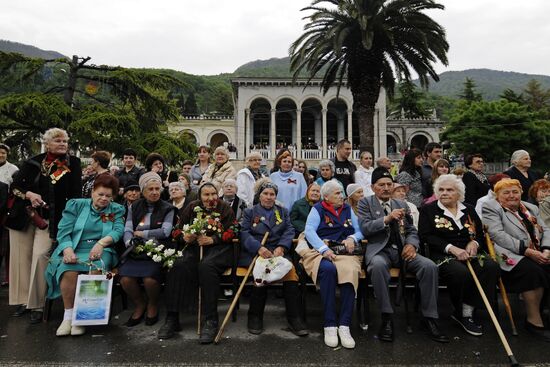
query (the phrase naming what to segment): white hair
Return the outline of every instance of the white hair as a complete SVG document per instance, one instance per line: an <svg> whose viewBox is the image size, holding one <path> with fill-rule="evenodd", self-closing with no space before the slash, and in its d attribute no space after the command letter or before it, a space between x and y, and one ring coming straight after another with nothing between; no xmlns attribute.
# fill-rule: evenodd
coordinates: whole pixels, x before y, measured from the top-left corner
<svg viewBox="0 0 550 367"><path fill-rule="evenodd" d="M185 186L182 182L178 181L174 181L176 182L170 182L168 188L171 189L173 187L178 187L185 192L186 190Z"/></svg>
<svg viewBox="0 0 550 367"><path fill-rule="evenodd" d="M69 137L67 131L60 128L50 128L44 133L43 138L43 144L47 144L57 137L64 137L68 139Z"/></svg>
<svg viewBox="0 0 550 367"><path fill-rule="evenodd" d="M331 170L334 175L335 173L335 164L330 160L321 160L319 164L319 169L320 171L322 167L330 167Z"/></svg>
<svg viewBox="0 0 550 367"><path fill-rule="evenodd" d="M226 156L229 161L229 151L223 146L218 146L214 151L214 155L221 152L223 154Z"/></svg>
<svg viewBox="0 0 550 367"><path fill-rule="evenodd" d="M327 196L331 194L336 190L342 190L342 186L341 185L337 180L333 179L324 183L321 187L321 195L324 200L326 196Z"/></svg>
<svg viewBox="0 0 550 367"><path fill-rule="evenodd" d="M510 161L511 165L515 165L519 160L525 156L529 156L529 154L527 151L523 150L517 150L512 153Z"/></svg>
<svg viewBox="0 0 550 367"><path fill-rule="evenodd" d="M444 184L451 184L457 191L459 195L458 201L463 202L465 198L465 186L462 180L457 176L453 174L445 174L436 179L433 185L435 194L437 199L441 198L440 197L439 188Z"/></svg>
<svg viewBox="0 0 550 367"><path fill-rule="evenodd" d="M246 156L245 161L246 162L244 163L249 164L251 159L256 158L263 160L261 153L257 152L251 152Z"/></svg>
<svg viewBox="0 0 550 367"><path fill-rule="evenodd" d="M237 188L237 184L236 180L229 178L225 180L222 185L222 188L225 188L227 186L232 186L236 188Z"/></svg>

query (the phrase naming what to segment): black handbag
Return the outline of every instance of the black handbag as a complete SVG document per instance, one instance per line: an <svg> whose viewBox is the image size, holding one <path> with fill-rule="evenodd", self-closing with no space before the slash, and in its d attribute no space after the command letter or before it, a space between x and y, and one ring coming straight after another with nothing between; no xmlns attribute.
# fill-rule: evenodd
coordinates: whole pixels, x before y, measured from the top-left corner
<svg viewBox="0 0 550 367"><path fill-rule="evenodd" d="M349 255L360 256L365 254L365 252L366 248L363 246L361 242L355 244L354 249L352 253L349 253L345 245L336 241L329 240L328 242L328 246L330 250L332 250L335 255Z"/></svg>
<svg viewBox="0 0 550 367"><path fill-rule="evenodd" d="M137 237L133 237L130 241L129 245L121 256L120 261L121 264L125 263L129 259L136 260L140 261L149 260L152 259L144 252L139 253L135 252L135 248L139 245L144 244L144 239Z"/></svg>
<svg viewBox="0 0 550 367"><path fill-rule="evenodd" d="M30 205L30 201L26 200L16 197L14 197L12 201L10 200L8 201L8 205L5 222L5 226L10 229L20 231L25 229L29 223L30 219L26 211L26 206Z"/></svg>

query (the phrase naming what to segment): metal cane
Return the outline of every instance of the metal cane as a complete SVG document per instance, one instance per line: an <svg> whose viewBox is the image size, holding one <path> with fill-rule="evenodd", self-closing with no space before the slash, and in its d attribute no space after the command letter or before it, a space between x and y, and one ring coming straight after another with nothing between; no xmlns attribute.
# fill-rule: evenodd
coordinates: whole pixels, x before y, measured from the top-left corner
<svg viewBox="0 0 550 367"><path fill-rule="evenodd" d="M236 305L249 276L254 268L255 262L259 255L256 255L249 266L241 284L229 308L220 328L218 332L214 341L215 344L218 344L219 340L220 340L223 333L226 325ZM264 246L266 242L270 232L266 232L261 242L261 246Z"/></svg>
<svg viewBox="0 0 550 367"><path fill-rule="evenodd" d="M485 305L488 312L495 327L509 359L511 366L519 366L519 364L515 358L506 338L496 317L492 308L482 287L473 269L469 258L467 261L467 266L472 276Z"/></svg>

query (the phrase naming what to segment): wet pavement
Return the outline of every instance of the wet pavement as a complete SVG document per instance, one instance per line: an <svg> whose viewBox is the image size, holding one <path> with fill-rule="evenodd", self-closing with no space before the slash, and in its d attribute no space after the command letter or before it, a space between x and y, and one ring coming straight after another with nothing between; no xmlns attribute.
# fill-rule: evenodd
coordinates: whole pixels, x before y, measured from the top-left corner
<svg viewBox="0 0 550 367"><path fill-rule="evenodd" d="M322 329L322 313L319 295L312 290L308 291L308 324L311 334L306 337L296 337L287 330L284 313L284 301L271 290L265 314L265 332L260 336L250 335L246 330L246 314L248 299L244 296L236 323L229 322L224 337L219 345L198 345L196 331L196 316L188 312L182 314L183 331L171 340L158 340L156 333L162 321L153 326L139 325L133 328L122 326L130 315L130 310L122 310L120 298L114 298L111 324L107 326L88 327L85 335L78 337L56 337L55 332L62 318L62 301L56 301L49 322L36 325L29 325L28 317L16 318L10 316L15 307L8 306L8 288L0 288L0 365L19 366L38 365L57 366L89 366L112 365L121 366L178 365L182 366L201 365L224 366L238 365L255 366L314 366L415 365L507 365L508 359L486 312L480 312L479 317L484 325L485 335L479 338L468 335L449 320L451 310L445 289L441 291L440 299L441 327L451 339L450 344L441 344L431 341L419 327L418 314L413 314L413 334L406 334L403 306L396 309L395 322L396 340L392 343L380 342L375 335L379 324L376 307L371 297L371 316L373 320L367 333L360 331L355 320L351 331L356 341L356 348L352 350L326 347L323 342ZM550 343L543 343L521 329L523 317L522 306L516 296L511 296L520 336L511 336L508 319L501 310L501 323L516 357L522 365L550 365ZM225 314L229 301L220 301L220 320Z"/></svg>

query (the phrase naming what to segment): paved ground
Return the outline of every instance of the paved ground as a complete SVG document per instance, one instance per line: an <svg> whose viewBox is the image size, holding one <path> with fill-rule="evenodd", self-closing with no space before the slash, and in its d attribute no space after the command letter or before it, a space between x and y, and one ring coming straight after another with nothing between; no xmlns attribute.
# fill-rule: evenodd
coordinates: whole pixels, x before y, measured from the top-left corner
<svg viewBox="0 0 550 367"><path fill-rule="evenodd" d="M135 365L201 365L224 366L236 365L257 366L317 366L409 365L506 365L508 360L486 313L481 315L486 331L484 337L478 338L466 335L449 320L450 308L446 293L442 291L440 302L442 329L451 337L451 343L444 345L433 342L424 335L415 321L413 335L406 334L403 310L398 309L396 317L396 339L394 343L381 343L375 336L379 321L374 320L369 331L363 334L355 325L352 331L357 343L355 350L333 349L326 347L322 340L322 318L319 295L311 291L308 297L308 322L311 332L308 337L300 338L285 330L284 302L271 291L266 310L265 333L260 336L249 335L246 330L246 312L248 299L244 298L237 323L229 323L224 339L219 345L198 345L196 333L196 318L188 312L182 316L184 330L175 339L160 341L155 335L161 323L148 327L143 324L131 329L122 325L130 315L128 310L122 312L119 298L115 300L111 326L89 327L85 336L59 338L55 336L55 331L62 317L62 304L56 301L50 322L31 326L26 318L14 318L9 316L14 308L7 305L8 291L3 287L0 292L0 365L20 366L33 365L91 366L106 365L126 366ZM520 337L508 336L516 358L524 365L537 365L550 364L550 345L537 340L520 329ZM513 296L513 305L517 313L518 322L522 319L520 302ZM229 303L223 300L220 306L222 318ZM503 318L503 327L507 335L511 335L507 320ZM375 320L376 307L372 304L371 313Z"/></svg>

